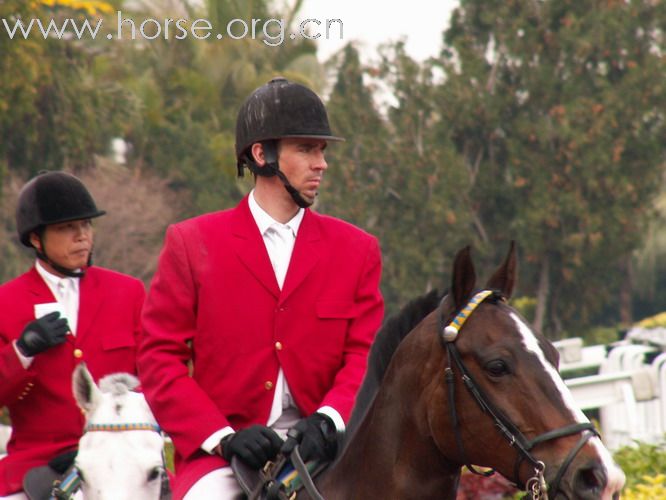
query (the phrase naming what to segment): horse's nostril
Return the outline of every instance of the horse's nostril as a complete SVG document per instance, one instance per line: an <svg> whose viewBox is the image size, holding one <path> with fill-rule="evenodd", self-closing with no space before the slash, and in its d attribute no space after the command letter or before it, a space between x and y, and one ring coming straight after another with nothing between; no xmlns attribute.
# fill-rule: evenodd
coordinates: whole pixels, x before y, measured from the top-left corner
<svg viewBox="0 0 666 500"><path fill-rule="evenodd" d="M592 489L600 487L600 479L598 475L594 469L586 469L580 472L580 480L583 486L587 489Z"/></svg>
<svg viewBox="0 0 666 500"><path fill-rule="evenodd" d="M586 498L591 494L597 494L604 490L607 480L606 474L603 468L596 466L582 469L577 473L575 481L575 490L578 495L581 495L580 498Z"/></svg>

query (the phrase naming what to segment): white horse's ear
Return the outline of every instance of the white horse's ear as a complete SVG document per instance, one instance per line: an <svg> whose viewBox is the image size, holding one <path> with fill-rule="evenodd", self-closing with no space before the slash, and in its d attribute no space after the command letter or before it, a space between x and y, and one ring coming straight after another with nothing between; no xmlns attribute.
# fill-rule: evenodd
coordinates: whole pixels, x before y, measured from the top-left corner
<svg viewBox="0 0 666 500"><path fill-rule="evenodd" d="M74 370L72 380L72 388L75 399L80 408L89 413L98 405L101 399L101 393L94 381L92 376L84 363L80 363Z"/></svg>

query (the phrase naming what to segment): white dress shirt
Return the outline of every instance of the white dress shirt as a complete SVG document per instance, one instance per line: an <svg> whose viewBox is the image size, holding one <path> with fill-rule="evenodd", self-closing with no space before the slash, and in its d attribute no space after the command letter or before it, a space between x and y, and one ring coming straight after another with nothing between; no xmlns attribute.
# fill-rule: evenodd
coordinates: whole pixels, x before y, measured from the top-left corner
<svg viewBox="0 0 666 500"><path fill-rule="evenodd" d="M45 269L38 259L35 263L36 270L52 292L56 300L56 303L44 304L35 304L35 320L56 310L60 311L67 320L71 334L75 335L78 320L79 304L80 297L79 278L67 277L61 277L51 273ZM33 361L33 357L24 356L15 346L16 351L23 366L27 369Z"/></svg>
<svg viewBox="0 0 666 500"><path fill-rule="evenodd" d="M79 293L80 278L66 277L60 277L51 273L45 269L39 261L36 261L36 269L40 275L44 280L58 302L62 307L70 329L70 333L74 335L76 334L78 319L80 292Z"/></svg>

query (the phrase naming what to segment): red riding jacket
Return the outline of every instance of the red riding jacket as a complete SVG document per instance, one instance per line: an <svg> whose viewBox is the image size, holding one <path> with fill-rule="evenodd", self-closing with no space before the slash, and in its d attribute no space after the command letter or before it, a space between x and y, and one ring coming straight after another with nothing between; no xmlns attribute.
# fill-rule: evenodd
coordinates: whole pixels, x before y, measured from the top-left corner
<svg viewBox="0 0 666 500"><path fill-rule="evenodd" d="M26 324L35 319L34 304L56 302L55 297L34 267L30 271L0 286L0 406L8 406L12 425L12 435L8 445L8 456L0 461L0 496L22 491L22 478L30 468L43 465L56 456L77 446L85 421L72 395L72 372L77 363L84 361L96 380L110 373L119 372L136 373L136 350L138 342L140 314L145 294L143 284L137 279L112 271L97 267L89 267L80 282L80 297L77 336L68 335L66 342L37 355L27 369L23 367L12 344L21 334Z"/></svg>
<svg viewBox="0 0 666 500"><path fill-rule="evenodd" d="M267 424L280 366L283 370L293 397L302 414L308 415L325 405L335 408L346 422L366 368L368 350L383 317L383 302L379 289L381 261L377 239L347 223L306 210L298 232L283 289L279 289L263 240L250 211L246 197L236 208L197 217L170 227L143 313L144 338L139 353L139 372L144 392L160 425L172 437L177 451L175 497L179 498L203 475L226 464L220 457L208 455L199 448L207 437L228 425L238 430L254 424ZM191 378L188 360L193 359Z"/></svg>

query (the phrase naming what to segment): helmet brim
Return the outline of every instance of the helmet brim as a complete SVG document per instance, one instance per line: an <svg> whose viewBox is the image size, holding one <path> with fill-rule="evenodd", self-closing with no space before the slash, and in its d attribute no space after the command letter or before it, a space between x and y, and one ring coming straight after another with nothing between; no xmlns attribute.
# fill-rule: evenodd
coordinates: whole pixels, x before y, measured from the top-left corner
<svg viewBox="0 0 666 500"><path fill-rule="evenodd" d="M90 213L78 214L73 217L65 217L52 220L44 220L42 224L28 229L22 234L20 239L22 244L27 247L32 247L30 240L30 234L42 226L46 226L56 224L78 220L83 220L96 218L106 214L106 210L98 210Z"/></svg>
<svg viewBox="0 0 666 500"><path fill-rule="evenodd" d="M102 216L106 214L106 210L97 210L92 212L87 213L77 214L71 217L63 217L52 220L45 220L43 225L49 225L61 223L68 222L76 220L83 220L95 218Z"/></svg>
<svg viewBox="0 0 666 500"><path fill-rule="evenodd" d="M279 137L264 139L265 140L278 140L286 138L299 138L320 139L328 141L337 142L344 142L347 140L341 137L329 135L323 135L301 134L289 134L287 135L283 135ZM260 142L259 140L254 142Z"/></svg>
<svg viewBox="0 0 666 500"><path fill-rule="evenodd" d="M255 140L251 143L246 145L243 149L243 151L247 150L252 144L259 143L265 141L269 141L273 140L278 141L282 139L293 138L316 139L324 140L334 142L345 142L346 138L330 135L304 134L283 134L285 135L271 136L261 137Z"/></svg>

